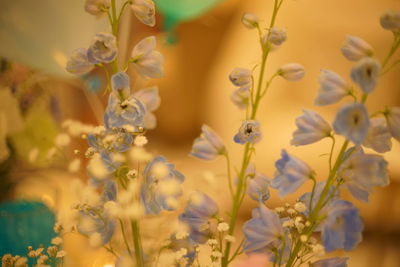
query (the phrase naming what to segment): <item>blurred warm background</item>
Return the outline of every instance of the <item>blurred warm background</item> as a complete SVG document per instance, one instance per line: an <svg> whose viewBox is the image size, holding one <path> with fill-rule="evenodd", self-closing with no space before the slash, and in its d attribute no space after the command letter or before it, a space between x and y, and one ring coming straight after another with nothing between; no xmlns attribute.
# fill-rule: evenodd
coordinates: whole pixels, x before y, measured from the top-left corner
<svg viewBox="0 0 400 267"><path fill-rule="evenodd" d="M198 136L202 124L206 123L211 126L224 138L235 163L239 163L242 147L233 143L232 138L240 124L242 115L230 101L229 96L234 90L227 77L234 67L252 67L259 62L260 55L256 32L244 28L239 21L244 12L253 12L267 22L271 13L273 0L221 0L212 2L197 15L182 21L171 20L167 13L158 17L159 24L155 29L140 25L129 12L125 14L121 31L120 47L127 57L136 42L148 35L156 35L159 42L159 49L165 56L165 77L149 83L159 85L162 103L157 113L158 127L148 134L150 152L163 154L186 175L186 194L195 189L203 190L216 198L222 209L229 207L230 203L225 176L225 163L222 159L209 163L200 162L187 156L194 138ZM330 141L326 140L306 147L290 147L289 142L295 127L294 121L304 108L320 112L328 121L332 121L338 106L323 108L312 106L318 87L317 77L321 68L332 69L350 81L349 72L352 65L341 54L339 49L347 34L356 35L368 41L375 49L377 58L383 59L390 48L392 35L379 26L379 17L387 9L400 9L400 0L323 0L285 0L282 10L277 20L277 25L288 29L288 41L270 57L266 72L271 74L283 63L298 62L305 66L307 74L302 81L294 83L278 80L274 83L262 104L258 117L263 126L264 139L257 147L256 165L258 169L271 177L274 172L274 162L279 158L280 150L284 147L310 164L322 179L327 173L327 157L321 155L329 152ZM51 91L51 96L57 99L59 113L58 122L71 118L94 124L100 120L105 99L101 90L105 80L102 70L95 70L90 76L78 79L67 74L62 67L66 59L74 48L87 46L94 32L107 28L103 21L94 19L83 11L83 0L45 1L54 3L44 8L39 1L34 1L24 8L23 1L2 0L0 4L0 34L1 42L0 55L19 64L1 76L1 84L20 83L26 68L33 71L41 78L32 84ZM367 205L349 197L360 208L365 224L364 242L354 251L350 253L349 267L395 267L400 266L400 144L394 140L393 150L384 156L389 162L392 185L375 191ZM14 188L1 198L39 198L52 209L68 204L67 185L74 175L65 172L65 166L37 171L24 164L13 172ZM385 106L400 105L400 82L399 67L383 76L377 89L366 103L371 112ZM71 266L105 266L110 260L106 252L87 250L85 260L81 259L83 249L87 246L84 239L74 237L66 242L66 248L74 262ZM243 221L248 219L255 203L248 201L243 206L240 217ZM285 203L273 192L268 204L272 207ZM148 84L144 81L132 79L137 88ZM84 142L78 141L72 144L77 148L84 149ZM215 182L209 182L209 171L215 174ZM287 201L294 201L301 193L291 195ZM308 184L299 191L309 190ZM83 170L80 178L86 179Z"/></svg>

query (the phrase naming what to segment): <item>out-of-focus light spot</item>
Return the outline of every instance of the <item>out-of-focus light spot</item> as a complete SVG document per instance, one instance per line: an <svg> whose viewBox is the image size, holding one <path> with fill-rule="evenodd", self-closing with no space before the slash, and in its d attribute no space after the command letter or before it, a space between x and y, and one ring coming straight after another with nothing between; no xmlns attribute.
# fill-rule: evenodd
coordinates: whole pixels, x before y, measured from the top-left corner
<svg viewBox="0 0 400 267"><path fill-rule="evenodd" d="M64 53L60 51L56 50L55 49L52 53L52 56L56 62L58 64L63 68L65 68L67 61L68 60Z"/></svg>
<svg viewBox="0 0 400 267"><path fill-rule="evenodd" d="M112 264L107 264L102 267L114 267L114 265Z"/></svg>

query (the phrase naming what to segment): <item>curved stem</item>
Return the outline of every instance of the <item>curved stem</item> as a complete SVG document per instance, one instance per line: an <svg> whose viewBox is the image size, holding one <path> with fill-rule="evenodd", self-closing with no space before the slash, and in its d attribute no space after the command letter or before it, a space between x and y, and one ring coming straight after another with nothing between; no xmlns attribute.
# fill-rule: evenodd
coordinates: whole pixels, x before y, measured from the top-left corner
<svg viewBox="0 0 400 267"><path fill-rule="evenodd" d="M385 69L386 66L390 59L399 47L400 45L400 34L396 34L395 36L394 34L394 40L391 48L388 54L385 58L382 63L382 70ZM386 72L385 70L384 74Z"/></svg>
<svg viewBox="0 0 400 267"><path fill-rule="evenodd" d="M120 21L122 15L127 5L132 4L132 1L126 1L123 5L121 9L120 10L120 14L119 12L118 19L116 20Z"/></svg>

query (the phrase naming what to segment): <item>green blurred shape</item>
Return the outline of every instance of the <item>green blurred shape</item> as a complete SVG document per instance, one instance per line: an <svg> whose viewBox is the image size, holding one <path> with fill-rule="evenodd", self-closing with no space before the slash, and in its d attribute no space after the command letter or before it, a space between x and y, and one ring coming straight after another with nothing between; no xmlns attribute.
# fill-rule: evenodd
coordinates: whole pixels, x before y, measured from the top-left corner
<svg viewBox="0 0 400 267"><path fill-rule="evenodd" d="M40 151L37 160L31 164L33 164L38 167L46 167L52 162L48 160L47 155L48 151L54 146L54 140L59 131L53 118L49 112L43 108L40 104L38 104L30 109L25 118L25 129L11 136L12 143L16 150L18 156L24 158L27 162L31 150L36 148Z"/></svg>
<svg viewBox="0 0 400 267"><path fill-rule="evenodd" d="M164 15L165 19L164 24L165 30L170 32L169 41L174 41L173 31L180 22L192 20L196 18L201 16L218 3L224 0L155 0L158 10Z"/></svg>

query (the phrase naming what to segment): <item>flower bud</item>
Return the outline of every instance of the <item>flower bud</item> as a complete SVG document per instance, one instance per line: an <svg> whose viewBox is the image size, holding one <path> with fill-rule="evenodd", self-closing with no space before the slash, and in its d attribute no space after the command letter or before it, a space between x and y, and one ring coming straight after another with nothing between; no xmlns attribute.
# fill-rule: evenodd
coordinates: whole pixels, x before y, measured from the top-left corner
<svg viewBox="0 0 400 267"><path fill-rule="evenodd" d="M297 81L304 77L305 73L304 67L301 65L297 63L289 63L284 65L276 72L285 79L289 81Z"/></svg>
<svg viewBox="0 0 400 267"><path fill-rule="evenodd" d="M258 27L259 23L259 17L257 15L250 13L245 13L242 17L242 19L241 20L244 26L249 29L253 29L257 27Z"/></svg>
<svg viewBox="0 0 400 267"><path fill-rule="evenodd" d="M268 40L269 41L273 44L277 46L279 46L284 42L287 40L286 30L280 29L276 27L274 27L270 29L269 34L267 34Z"/></svg>
<svg viewBox="0 0 400 267"><path fill-rule="evenodd" d="M383 28L388 30L395 31L400 30L400 13L399 11L389 10L382 15L380 19L380 23Z"/></svg>
<svg viewBox="0 0 400 267"><path fill-rule="evenodd" d="M342 47L341 49L342 53L348 60L353 61L357 61L364 57L369 57L373 55L373 49L369 43L358 37L349 35L344 42Z"/></svg>
<svg viewBox="0 0 400 267"><path fill-rule="evenodd" d="M243 86L250 84L252 81L252 74L251 70L243 68L235 68L231 73L229 76L229 80L236 86L242 87Z"/></svg>

